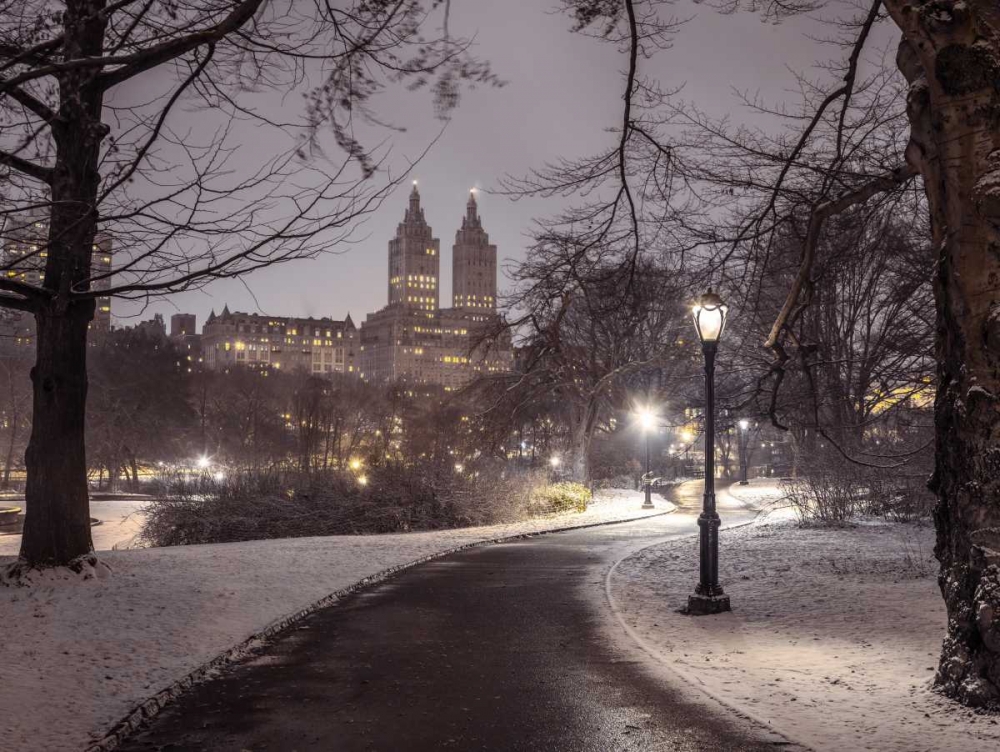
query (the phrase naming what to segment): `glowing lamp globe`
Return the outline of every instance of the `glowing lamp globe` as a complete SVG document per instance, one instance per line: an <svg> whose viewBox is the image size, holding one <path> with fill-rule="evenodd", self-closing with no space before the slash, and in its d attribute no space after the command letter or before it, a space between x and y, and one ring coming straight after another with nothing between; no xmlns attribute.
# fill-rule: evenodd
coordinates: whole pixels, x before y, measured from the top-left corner
<svg viewBox="0 0 1000 752"><path fill-rule="evenodd" d="M699 338L703 344L717 344L725 328L728 310L722 299L709 288L708 292L700 297L692 310L693 319Z"/></svg>

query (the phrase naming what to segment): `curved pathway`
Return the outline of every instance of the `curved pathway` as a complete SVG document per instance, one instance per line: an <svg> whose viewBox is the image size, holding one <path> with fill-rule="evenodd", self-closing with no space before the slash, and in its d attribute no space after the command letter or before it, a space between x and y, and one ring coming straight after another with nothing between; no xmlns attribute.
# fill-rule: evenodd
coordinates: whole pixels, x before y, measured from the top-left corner
<svg viewBox="0 0 1000 752"><path fill-rule="evenodd" d="M630 551L658 540L693 533L702 485L698 482L681 486L672 496L681 506L677 514L468 550L415 568L315 614L217 678L193 688L119 749L131 752L210 750L217 752L400 750L574 750L604 752L615 750L772 750L782 745L677 688L625 637L603 598L604 577L611 566ZM719 507L726 524L748 519L752 515L722 494Z"/></svg>

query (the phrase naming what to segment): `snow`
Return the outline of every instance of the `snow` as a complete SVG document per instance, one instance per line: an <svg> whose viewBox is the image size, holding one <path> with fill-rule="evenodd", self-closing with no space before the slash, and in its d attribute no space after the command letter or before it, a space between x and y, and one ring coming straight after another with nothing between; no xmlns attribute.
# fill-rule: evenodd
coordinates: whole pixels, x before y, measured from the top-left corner
<svg viewBox="0 0 1000 752"><path fill-rule="evenodd" d="M508 525L395 535L317 537L169 548L106 551L100 559L112 568L110 575L102 567L77 576L65 571L45 574L31 587L0 589L0 749L11 752L76 752L101 737L136 706L224 652L328 595L388 569L481 541L562 528L634 519L671 510L671 504L655 498L656 510L641 512L642 493L600 495L586 512L564 514ZM133 536L135 520L126 506L104 507L110 522L93 529L108 547ZM3 550L16 552L15 536L8 536ZM95 517L104 503L94 502ZM14 559L0 557L0 565Z"/></svg>
<svg viewBox="0 0 1000 752"><path fill-rule="evenodd" d="M908 524L871 523L847 528L802 527L784 519L721 532L720 578L732 601L734 612L713 617L690 617L678 614L697 575L697 541L692 538L649 547L620 562L609 579L608 596L627 630L666 665L716 699L812 749L893 752L956 750L984 752L1000 749L1000 717L974 713L930 691L947 619L937 586L931 527Z"/></svg>
<svg viewBox="0 0 1000 752"><path fill-rule="evenodd" d="M728 488L728 493L735 498L753 508L759 509L776 504L785 496L780 487L780 479L770 478L757 478L749 481L747 485L733 484Z"/></svg>
<svg viewBox="0 0 1000 752"><path fill-rule="evenodd" d="M95 550L100 551L131 548L135 546L135 538L141 529L144 517L140 509L148 502L141 499L117 499L111 500L91 501L90 509L91 517L100 520L100 524L93 526L91 530ZM0 527L0 556L16 556L20 546L21 535L4 534ZM11 505L24 506L23 501L14 501Z"/></svg>

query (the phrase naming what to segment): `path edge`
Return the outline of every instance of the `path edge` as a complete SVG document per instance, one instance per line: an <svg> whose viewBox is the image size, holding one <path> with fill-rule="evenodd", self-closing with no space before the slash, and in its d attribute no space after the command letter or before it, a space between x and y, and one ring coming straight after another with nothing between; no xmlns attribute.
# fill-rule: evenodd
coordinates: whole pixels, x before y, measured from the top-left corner
<svg viewBox="0 0 1000 752"><path fill-rule="evenodd" d="M811 752L813 748L782 730L777 729L771 722L711 691L687 672L677 666L663 653L648 642L626 622L616 599L613 594L611 582L615 572L622 563L650 548L697 537L696 533L682 538L669 538L646 544L629 552L612 565L605 576L604 583L604 593L606 602L617 623L638 648L653 660L660 667L673 677L675 681L692 688L725 710L730 712L749 722L759 730L782 740L782 748L792 752ZM756 517L752 520L723 527L722 530L733 530L754 525L758 522ZM773 743L774 739L763 739Z"/></svg>
<svg viewBox="0 0 1000 752"><path fill-rule="evenodd" d="M628 519L574 525L480 540L424 556L406 563L389 567L333 592L290 614L278 619L207 662L202 664L137 705L116 723L98 740L83 747L83 752L111 752L152 720L170 704L195 684L212 678L214 674L249 655L266 641L278 635L313 613L336 603L346 597L381 583L410 568L466 550L563 532L628 523L665 516L676 511L677 506L671 503L673 508L660 512Z"/></svg>

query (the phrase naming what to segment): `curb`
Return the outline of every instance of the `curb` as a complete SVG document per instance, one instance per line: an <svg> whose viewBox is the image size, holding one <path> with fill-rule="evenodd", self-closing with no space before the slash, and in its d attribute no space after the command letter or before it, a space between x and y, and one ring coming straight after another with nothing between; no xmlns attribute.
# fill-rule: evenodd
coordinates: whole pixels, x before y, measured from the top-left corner
<svg viewBox="0 0 1000 752"><path fill-rule="evenodd" d="M685 539L697 537L696 533L679 539L669 539L656 541L631 551L613 564L605 576L604 585L606 602L617 623L633 642L654 661L683 684L694 689L724 709L751 723L762 737L761 741L779 744L790 752L807 752L813 749L784 732L777 729L767 720L746 709L724 699L708 689L687 672L677 666L633 629L625 620L612 591L612 578L619 565L647 549ZM722 531L733 530L754 526L762 513L758 510L752 520L723 527Z"/></svg>
<svg viewBox="0 0 1000 752"><path fill-rule="evenodd" d="M249 655L267 640L274 637L313 613L329 606L348 596L385 581L405 570L452 554L476 548L557 533L633 522L665 516L677 510L676 504L670 510L629 519L591 523L512 535L472 542L382 570L366 577L351 585L331 593L303 608L270 624L138 704L109 730L101 739L84 747L84 752L111 752L153 719L167 706L195 684L211 678L213 674Z"/></svg>

